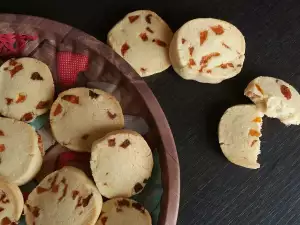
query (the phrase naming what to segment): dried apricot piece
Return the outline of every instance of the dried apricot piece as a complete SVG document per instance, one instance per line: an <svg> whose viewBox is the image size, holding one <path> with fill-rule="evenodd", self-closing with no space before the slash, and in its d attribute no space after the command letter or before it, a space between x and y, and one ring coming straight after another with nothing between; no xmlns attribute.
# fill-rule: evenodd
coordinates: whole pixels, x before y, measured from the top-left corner
<svg viewBox="0 0 300 225"><path fill-rule="evenodd" d="M263 89L257 84L255 84L255 86L260 93L263 94L264 94Z"/></svg>
<svg viewBox="0 0 300 225"><path fill-rule="evenodd" d="M145 68L141 67L140 70L143 74L144 73L148 70Z"/></svg>
<svg viewBox="0 0 300 225"><path fill-rule="evenodd" d="M153 43L154 42L159 46L163 47L167 47L167 44L165 42L158 39L153 39Z"/></svg>
<svg viewBox="0 0 300 225"><path fill-rule="evenodd" d="M223 68L221 69L225 69L229 67L235 68L234 67L233 63L222 63L219 67Z"/></svg>
<svg viewBox="0 0 300 225"><path fill-rule="evenodd" d="M217 26L212 26L211 29L216 35L220 35L224 33L224 28L220 25L215 25Z"/></svg>
<svg viewBox="0 0 300 225"><path fill-rule="evenodd" d="M148 39L148 37L146 33L140 33L139 37L140 35L140 37L143 41L147 41Z"/></svg>
<svg viewBox="0 0 300 225"><path fill-rule="evenodd" d="M231 49L228 45L223 42L222 41L222 46L223 46L228 49Z"/></svg>
<svg viewBox="0 0 300 225"><path fill-rule="evenodd" d="M35 72L33 74L32 72L31 79L34 80L43 80L43 77L39 74L41 73Z"/></svg>
<svg viewBox="0 0 300 225"><path fill-rule="evenodd" d="M135 193L136 193L140 192L143 188L142 184L138 182L138 183L135 184L134 189Z"/></svg>
<svg viewBox="0 0 300 225"><path fill-rule="evenodd" d="M154 32L150 27L146 27L146 30L151 33L155 33Z"/></svg>
<svg viewBox="0 0 300 225"><path fill-rule="evenodd" d="M9 98L5 98L7 106L8 105L9 105L13 103L13 99Z"/></svg>
<svg viewBox="0 0 300 225"><path fill-rule="evenodd" d="M280 88L281 92L286 99L289 100L291 99L292 95L290 90L287 86L283 85L281 85Z"/></svg>
<svg viewBox="0 0 300 225"><path fill-rule="evenodd" d="M61 104L58 104L56 107L56 108L53 113L53 116L57 116L58 115L62 112L62 108Z"/></svg>
<svg viewBox="0 0 300 225"><path fill-rule="evenodd" d="M200 45L201 45L207 40L208 32L206 29L205 31L201 31L200 34Z"/></svg>
<svg viewBox="0 0 300 225"><path fill-rule="evenodd" d="M115 138L111 139L108 139L108 146L110 147L114 147L116 145Z"/></svg>
<svg viewBox="0 0 300 225"><path fill-rule="evenodd" d="M44 109L48 107L49 107L50 103L50 101L41 101L37 104L36 109Z"/></svg>
<svg viewBox="0 0 300 225"><path fill-rule="evenodd" d="M19 63L13 58L9 60L9 65L11 66L15 66Z"/></svg>
<svg viewBox="0 0 300 225"><path fill-rule="evenodd" d="M73 95L65 95L61 98L64 100L70 102L74 104L79 104L79 96Z"/></svg>
<svg viewBox="0 0 300 225"><path fill-rule="evenodd" d="M127 138L120 146L120 147L125 148L126 148L131 144L129 140Z"/></svg>
<svg viewBox="0 0 300 225"><path fill-rule="evenodd" d="M216 52L212 52L214 53L211 53L207 55L203 56L200 62L201 65L206 64L207 64L209 60L213 57L221 56L220 55L220 53Z"/></svg>
<svg viewBox="0 0 300 225"><path fill-rule="evenodd" d="M121 48L121 52L122 56L124 56L126 52L130 49L129 45L126 43L124 43Z"/></svg>
<svg viewBox="0 0 300 225"><path fill-rule="evenodd" d="M106 223L108 219L108 217L102 217L101 219L101 223L104 225L106 225Z"/></svg>
<svg viewBox="0 0 300 225"><path fill-rule="evenodd" d="M26 113L21 117L21 121L28 122L32 120L33 118L33 113L31 112L27 113Z"/></svg>
<svg viewBox="0 0 300 225"><path fill-rule="evenodd" d="M249 130L249 135L251 136L260 137L261 134L259 134L261 133L256 130L252 129Z"/></svg>
<svg viewBox="0 0 300 225"><path fill-rule="evenodd" d="M190 69L191 67L196 65L195 61L193 60L195 59L189 59L189 61L188 65Z"/></svg>
<svg viewBox="0 0 300 225"><path fill-rule="evenodd" d="M203 69L207 67L206 63L205 65L202 65L199 70L199 72L203 72Z"/></svg>
<svg viewBox="0 0 300 225"><path fill-rule="evenodd" d="M16 66L11 70L10 71L11 78L17 73L23 69L23 65L21 64L20 64Z"/></svg>
<svg viewBox="0 0 300 225"><path fill-rule="evenodd" d="M17 103L21 103L25 101L27 97L25 94L19 94L17 99L16 102Z"/></svg>
<svg viewBox="0 0 300 225"><path fill-rule="evenodd" d="M261 123L262 122L262 118L261 117L257 117L253 120L251 121L254 122Z"/></svg>
<svg viewBox="0 0 300 225"><path fill-rule="evenodd" d="M146 22L150 24L151 24L151 20L152 14L148 14L145 18Z"/></svg>
<svg viewBox="0 0 300 225"><path fill-rule="evenodd" d="M253 140L250 146L251 147L255 146L254 145L257 141L258 140Z"/></svg>
<svg viewBox="0 0 300 225"><path fill-rule="evenodd" d="M189 53L191 57L194 51L194 47L189 47Z"/></svg>
<svg viewBox="0 0 300 225"><path fill-rule="evenodd" d="M108 109L107 113L110 119L112 119L116 118L117 114L116 116L116 113L111 113Z"/></svg>
<svg viewBox="0 0 300 225"><path fill-rule="evenodd" d="M0 152L4 152L6 148L4 144L0 144Z"/></svg>
<svg viewBox="0 0 300 225"><path fill-rule="evenodd" d="M141 213L145 213L145 209L144 208L140 203L134 202L133 204L132 202L132 207L141 212Z"/></svg>
<svg viewBox="0 0 300 225"><path fill-rule="evenodd" d="M128 18L130 22L131 23L135 22L140 16L139 15L135 15L133 16L129 16Z"/></svg>

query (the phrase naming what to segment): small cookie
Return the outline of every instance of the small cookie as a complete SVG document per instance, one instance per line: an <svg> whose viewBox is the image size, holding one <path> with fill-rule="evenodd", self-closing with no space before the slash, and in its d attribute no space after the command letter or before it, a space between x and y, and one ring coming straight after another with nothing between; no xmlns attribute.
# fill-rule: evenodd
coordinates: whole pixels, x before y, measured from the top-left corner
<svg viewBox="0 0 300 225"><path fill-rule="evenodd" d="M35 132L34 128L27 124L23 122L12 119L0 117L0 176L5 177L8 181L16 184L20 186L24 184L33 179L40 169L42 164L44 151L42 141L39 135Z"/></svg>
<svg viewBox="0 0 300 225"><path fill-rule="evenodd" d="M44 225L55 225L59 224L68 225L91 225L95 224L100 214L102 206L102 198L93 182L80 170L73 167L65 167L60 170L54 172L45 177L35 189L30 193L26 202L24 210L26 222L27 224Z"/></svg>
<svg viewBox="0 0 300 225"><path fill-rule="evenodd" d="M106 201L103 205L101 215L96 224L97 225L121 225L125 224L136 225L150 225L152 224L151 219L151 217L148 211L139 203L133 200L125 198L117 198Z"/></svg>
<svg viewBox="0 0 300 225"><path fill-rule="evenodd" d="M269 117L273 118L277 118L283 123L287 125L300 125L300 96L298 92L294 87L282 80L278 79L272 77L260 76L251 81L246 88L244 94L251 99L264 114Z"/></svg>
<svg viewBox="0 0 300 225"><path fill-rule="evenodd" d="M98 188L101 194L107 198L120 197L129 197L142 191L151 174L153 166L153 158L151 150L144 138L136 132L128 130L123 130L119 131L115 131L108 134L103 138L94 142L92 148L91 159L90 163L93 177Z"/></svg>
<svg viewBox="0 0 300 225"><path fill-rule="evenodd" d="M0 221L1 225L11 225L18 224L17 222L20 218L23 210L24 204L23 196L18 186L12 183L10 183L5 180L1 178L0 181Z"/></svg>
<svg viewBox="0 0 300 225"><path fill-rule="evenodd" d="M5 62L0 68L0 113L4 116L27 122L33 121L36 117L45 113L49 110L53 101L54 91L54 85L51 72L47 65L37 59L24 57L26 58L11 59Z"/></svg>
<svg viewBox="0 0 300 225"><path fill-rule="evenodd" d="M219 137L219 143L223 153L228 160L233 163L240 166L252 169L256 169L260 167L260 165L257 161L257 158L260 153L260 141L262 122L263 113L258 110L255 105L236 105L226 110L220 121L218 133Z"/></svg>
<svg viewBox="0 0 300 225"><path fill-rule="evenodd" d="M139 75L143 77L155 74L165 70L170 66L170 62L168 54L169 45L171 41L173 34L168 25L154 12L147 10L139 10L128 14L117 24L114 26L108 34L108 44L134 68Z"/></svg>
<svg viewBox="0 0 300 225"><path fill-rule="evenodd" d="M73 88L60 93L58 97L53 104L50 113L50 122L54 137L61 144L72 150L82 152L84 151L89 152L94 141L104 136L111 131L120 129L124 127L124 117L119 102L111 95L98 89L78 88Z"/></svg>
<svg viewBox="0 0 300 225"><path fill-rule="evenodd" d="M174 69L179 75L185 79L198 81L198 82L215 84L235 76L241 71L245 57L245 39L241 32L233 25L227 22L221 20L209 18L198 18L190 21L184 24L175 34L170 45L170 49L169 54L172 65Z"/></svg>

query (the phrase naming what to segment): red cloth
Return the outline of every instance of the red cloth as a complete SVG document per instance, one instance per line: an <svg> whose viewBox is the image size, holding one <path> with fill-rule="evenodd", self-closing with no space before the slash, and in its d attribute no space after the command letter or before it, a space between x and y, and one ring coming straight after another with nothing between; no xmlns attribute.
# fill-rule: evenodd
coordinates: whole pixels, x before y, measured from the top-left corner
<svg viewBox="0 0 300 225"><path fill-rule="evenodd" d="M8 34L0 34L0 55L3 56L13 56L17 55L23 51L27 43L30 41L36 40L39 37L35 36L20 34L10 33Z"/></svg>
<svg viewBox="0 0 300 225"><path fill-rule="evenodd" d="M80 54L69 52L58 52L57 55L57 69L59 77L59 82L64 85L66 86L70 86L75 84L77 77L78 73L82 71L85 71L88 67L88 56Z"/></svg>

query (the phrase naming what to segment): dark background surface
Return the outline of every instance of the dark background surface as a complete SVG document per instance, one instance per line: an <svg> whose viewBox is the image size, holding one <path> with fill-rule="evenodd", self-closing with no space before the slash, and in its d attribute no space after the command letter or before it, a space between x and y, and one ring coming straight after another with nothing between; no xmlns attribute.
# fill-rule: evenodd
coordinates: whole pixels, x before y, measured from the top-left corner
<svg viewBox="0 0 300 225"><path fill-rule="evenodd" d="M45 17L74 26L92 35L105 42L106 35L112 26L128 12L139 9L150 9L161 15L175 32L184 23L192 19L200 17L208 17L219 18L230 22L237 26L245 36L247 45L245 62L242 72L236 77L216 85L203 84L181 79L171 68L160 74L147 78L147 82L158 99L169 121L176 142L181 168L181 201L178 221L178 225L211 224L275 224L300 224L300 127L294 126L286 127L276 120L264 119L262 143L262 154L259 159L262 165L260 170L248 170L229 163L222 154L217 141L217 128L219 120L224 111L232 105L250 102L243 95L243 90L249 81L260 75L274 76L285 80L300 90L300 0L210 0L206 1L196 0L171 1L155 0L114 1L86 0L79 2L69 0L53 1L26 1L1 1L0 12L25 14Z"/></svg>

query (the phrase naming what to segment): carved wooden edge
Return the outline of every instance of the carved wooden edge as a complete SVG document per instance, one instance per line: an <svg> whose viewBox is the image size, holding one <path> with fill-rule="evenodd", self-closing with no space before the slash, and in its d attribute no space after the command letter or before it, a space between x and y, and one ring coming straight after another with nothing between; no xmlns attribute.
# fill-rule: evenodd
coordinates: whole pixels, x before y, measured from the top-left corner
<svg viewBox="0 0 300 225"><path fill-rule="evenodd" d="M158 129L161 138L164 151L159 152L161 168L162 168L163 194L161 202L161 207L158 225L176 225L179 207L180 191L180 174L179 163L175 144L172 133L166 118L157 100L148 86L125 60L123 59L108 46L91 36L79 30L64 24L47 19L37 17L13 14L0 14L0 21L3 23L27 24L46 31L55 33L61 37L61 41L65 38L69 38L74 39L80 42L104 57L108 61L116 66L141 95L145 103L153 117Z"/></svg>

